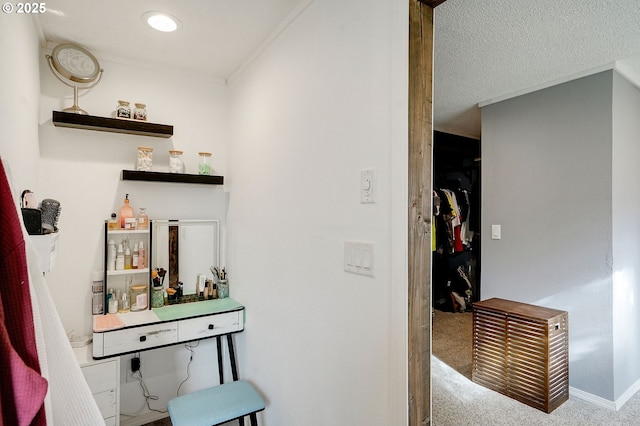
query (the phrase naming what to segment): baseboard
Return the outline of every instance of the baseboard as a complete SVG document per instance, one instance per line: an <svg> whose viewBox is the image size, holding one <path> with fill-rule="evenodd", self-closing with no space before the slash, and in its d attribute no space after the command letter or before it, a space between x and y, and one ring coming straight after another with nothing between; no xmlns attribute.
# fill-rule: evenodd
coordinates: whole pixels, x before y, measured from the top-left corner
<svg viewBox="0 0 640 426"><path fill-rule="evenodd" d="M634 395L640 391L640 380L637 380L634 384L627 389L615 402L616 406L616 410L618 410L631 399Z"/></svg>
<svg viewBox="0 0 640 426"><path fill-rule="evenodd" d="M569 389L570 396L581 399L612 411L619 411L634 395L640 391L640 379L631 386L615 401L610 401L605 399L578 389L571 387Z"/></svg>
<svg viewBox="0 0 640 426"><path fill-rule="evenodd" d="M578 398L586 401L598 406L608 409L612 411L617 411L615 402L607 400L603 398L589 393L569 386L569 391L570 397Z"/></svg>
<svg viewBox="0 0 640 426"><path fill-rule="evenodd" d="M135 416L131 416L121 415L120 424L122 426L140 426L165 418L169 417L168 413L150 412L149 412Z"/></svg>

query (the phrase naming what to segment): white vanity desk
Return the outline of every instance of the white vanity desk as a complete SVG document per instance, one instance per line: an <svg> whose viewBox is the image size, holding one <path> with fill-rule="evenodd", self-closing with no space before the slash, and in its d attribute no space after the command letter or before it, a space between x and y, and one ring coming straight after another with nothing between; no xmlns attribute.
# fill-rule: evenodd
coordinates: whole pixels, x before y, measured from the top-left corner
<svg viewBox="0 0 640 426"><path fill-rule="evenodd" d="M188 303L171 305L138 312L94 316L93 333L93 359L99 359L202 339L243 331L244 327L244 306L230 298L224 298Z"/></svg>

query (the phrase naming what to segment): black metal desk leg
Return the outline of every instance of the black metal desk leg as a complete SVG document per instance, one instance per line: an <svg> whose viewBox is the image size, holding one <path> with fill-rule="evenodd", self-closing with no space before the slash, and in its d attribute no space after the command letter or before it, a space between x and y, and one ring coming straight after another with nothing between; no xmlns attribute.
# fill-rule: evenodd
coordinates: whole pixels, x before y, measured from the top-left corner
<svg viewBox="0 0 640 426"><path fill-rule="evenodd" d="M216 336L217 349L218 365L219 378L220 384L224 384L223 369L222 348L222 346L220 336Z"/></svg>
<svg viewBox="0 0 640 426"><path fill-rule="evenodd" d="M233 338L231 334L227 334L228 347L232 371L233 381L237 381L238 379L238 374L237 370L235 353L233 341Z"/></svg>

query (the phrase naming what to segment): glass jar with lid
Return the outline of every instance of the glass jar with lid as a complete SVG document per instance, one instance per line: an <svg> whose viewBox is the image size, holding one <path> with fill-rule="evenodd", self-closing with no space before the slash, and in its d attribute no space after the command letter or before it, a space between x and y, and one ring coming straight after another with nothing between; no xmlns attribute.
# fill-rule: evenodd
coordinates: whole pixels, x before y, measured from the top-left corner
<svg viewBox="0 0 640 426"><path fill-rule="evenodd" d="M182 157L183 151L179 150L170 150L169 165L169 173L184 173L184 163Z"/></svg>
<svg viewBox="0 0 640 426"><path fill-rule="evenodd" d="M135 107L133 111L133 118L136 120L146 121L147 120L147 116L146 105L141 103L135 103Z"/></svg>
<svg viewBox="0 0 640 426"><path fill-rule="evenodd" d="M208 152L199 152L200 162L199 161L198 174L201 175L210 175L211 170L210 161L212 154Z"/></svg>
<svg viewBox="0 0 640 426"><path fill-rule="evenodd" d="M141 171L151 171L152 165L152 160L153 148L141 146L138 149L136 170Z"/></svg>
<svg viewBox="0 0 640 426"><path fill-rule="evenodd" d="M130 310L135 312L136 311L141 311L147 309L148 305L148 300L147 285L143 284L135 285L130 287Z"/></svg>
<svg viewBox="0 0 640 426"><path fill-rule="evenodd" d="M120 100L118 100L118 106L116 110L116 117L119 118L123 118L130 119L131 117L131 109L128 101Z"/></svg>

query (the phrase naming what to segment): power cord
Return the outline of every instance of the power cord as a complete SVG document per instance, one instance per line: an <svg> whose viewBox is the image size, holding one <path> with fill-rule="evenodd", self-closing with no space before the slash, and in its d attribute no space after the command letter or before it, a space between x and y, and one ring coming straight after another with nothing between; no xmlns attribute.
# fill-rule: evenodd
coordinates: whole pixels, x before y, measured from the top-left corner
<svg viewBox="0 0 640 426"><path fill-rule="evenodd" d="M186 370L187 376L179 385L177 389L176 394L178 396L180 396L179 392L183 384L189 380L190 376L190 368L195 352L195 348L199 347L199 342L198 340L194 346L192 343L189 343L185 344L185 349L186 349L191 353L190 355L190 359L187 365Z"/></svg>
<svg viewBox="0 0 640 426"><path fill-rule="evenodd" d="M161 410L155 409L150 407L150 401L156 401L160 398L155 395L151 395L144 381L141 369L141 361L140 366L137 371L133 372L133 376L138 380L143 393L143 397L145 398L147 407L150 411L153 411L161 413L167 413L169 410ZM139 353L135 356L140 359Z"/></svg>

